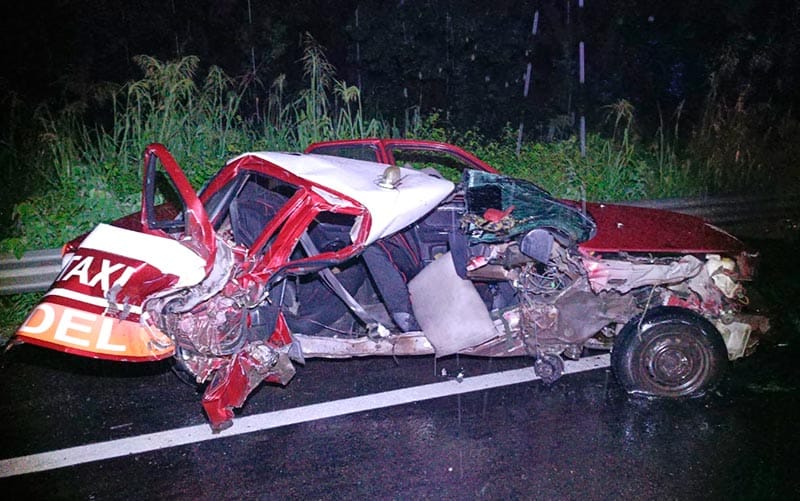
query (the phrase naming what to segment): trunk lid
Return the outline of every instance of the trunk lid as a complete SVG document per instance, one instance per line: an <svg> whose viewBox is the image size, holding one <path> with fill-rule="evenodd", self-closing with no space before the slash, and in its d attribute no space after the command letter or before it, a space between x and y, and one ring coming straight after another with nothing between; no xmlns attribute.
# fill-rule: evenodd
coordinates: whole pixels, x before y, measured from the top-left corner
<svg viewBox="0 0 800 501"><path fill-rule="evenodd" d="M139 231L102 223L64 254L62 270L43 299L17 331L17 337L22 341L78 355L115 360L134 361L158 360L173 354L173 341L154 325L144 308L147 297L162 291L195 285L205 278L212 265L216 250L214 234L204 209L193 189L175 161L163 146L155 144L146 149L142 206ZM159 182L172 187L172 203L181 207L176 211L165 211L156 206Z"/></svg>

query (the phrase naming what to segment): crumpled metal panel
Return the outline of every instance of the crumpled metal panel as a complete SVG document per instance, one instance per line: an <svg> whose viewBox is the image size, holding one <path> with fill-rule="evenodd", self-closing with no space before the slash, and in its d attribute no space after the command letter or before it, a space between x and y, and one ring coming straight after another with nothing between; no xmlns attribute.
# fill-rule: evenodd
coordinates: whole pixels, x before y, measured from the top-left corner
<svg viewBox="0 0 800 501"><path fill-rule="evenodd" d="M273 382L286 385L296 373L287 353L275 350L263 342L254 342L245 346L243 350L232 356L230 362L217 370L203 396L203 405L213 429L217 431L230 427L234 416L233 408L241 407L251 391L264 381Z"/></svg>
<svg viewBox="0 0 800 501"><path fill-rule="evenodd" d="M662 264L642 262L638 263L627 260L613 259L594 259L590 256L583 256L583 263L588 273L589 280L594 291L614 290L624 293L636 288L645 286L673 284L681 282L697 275L703 267L703 262L691 255L687 255L676 261Z"/></svg>
<svg viewBox="0 0 800 501"><path fill-rule="evenodd" d="M448 252L424 268L408 285L415 317L433 346L437 356L444 356L456 353L460 350L480 344L498 335L494 328L494 324L486 307L471 281L462 279L457 275L451 253Z"/></svg>
<svg viewBox="0 0 800 501"><path fill-rule="evenodd" d="M527 300L521 306L522 319L521 328L540 342L574 344L581 344L610 323L624 323L638 312L634 296L613 291L593 293L585 280L579 280L551 301Z"/></svg>

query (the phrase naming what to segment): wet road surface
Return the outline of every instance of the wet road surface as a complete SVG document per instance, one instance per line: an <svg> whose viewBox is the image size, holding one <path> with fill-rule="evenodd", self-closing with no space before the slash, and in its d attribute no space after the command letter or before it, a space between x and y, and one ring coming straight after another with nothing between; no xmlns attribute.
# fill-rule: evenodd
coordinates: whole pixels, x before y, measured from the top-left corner
<svg viewBox="0 0 800 501"><path fill-rule="evenodd" d="M337 499L785 499L800 497L800 436L795 425L800 405L800 349L797 272L791 269L792 245L767 247L759 290L777 309L773 337L752 357L734 362L718 390L702 398L680 401L629 399L606 369L568 375L550 386L534 382L342 416L189 445L0 479L0 489L38 499L270 498ZM81 359L24 345L4 355L0 369L0 459L204 423L197 392L176 379L165 364L127 365ZM490 360L451 357L435 362L429 357L343 361L309 361L286 388L262 387L247 401L242 416L442 381L462 371L469 376L528 366L526 359Z"/></svg>

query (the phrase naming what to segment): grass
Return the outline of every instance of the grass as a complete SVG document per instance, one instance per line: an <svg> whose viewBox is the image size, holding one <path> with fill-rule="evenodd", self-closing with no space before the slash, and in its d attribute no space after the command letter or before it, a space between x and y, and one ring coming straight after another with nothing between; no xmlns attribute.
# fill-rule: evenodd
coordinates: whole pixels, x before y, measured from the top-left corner
<svg viewBox="0 0 800 501"><path fill-rule="evenodd" d="M0 350L14 333L16 329L25 319L27 315L36 305L41 297L41 293L25 293L21 294L14 294L6 296L0 296Z"/></svg>
<svg viewBox="0 0 800 501"><path fill-rule="evenodd" d="M580 155L578 140L574 136L559 142L523 142L517 155L517 131L508 126L499 138L489 140L473 129L460 134L439 127L439 117L435 114L420 122L411 132L414 137L433 139L457 144L506 174L534 181L558 197L616 201L696 195L705 189L696 179L687 160L681 160L667 134L659 131L651 143L647 144L639 140L634 128L633 110L623 99L623 104L612 109L608 116L614 127L608 137L593 132L587 136L585 158ZM620 108L626 111L627 117L614 116Z"/></svg>

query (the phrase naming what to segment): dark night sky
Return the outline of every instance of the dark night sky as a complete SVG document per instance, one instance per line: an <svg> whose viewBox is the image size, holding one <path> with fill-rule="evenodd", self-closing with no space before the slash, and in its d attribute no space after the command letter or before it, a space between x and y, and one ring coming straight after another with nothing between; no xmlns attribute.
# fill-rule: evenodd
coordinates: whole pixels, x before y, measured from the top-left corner
<svg viewBox="0 0 800 501"><path fill-rule="evenodd" d="M291 71L295 65L291 57L298 57L298 42L303 32L310 31L329 49L329 57L343 61L347 34L342 28L353 11L352 2L298 1L287 8L286 2L253 0L251 4L252 24L247 0L176 0L100 1L51 0L26 2L2 2L0 40L3 45L1 77L9 88L36 99L55 96L71 85L79 88L81 84L103 81L122 81L140 76L131 58L140 53L167 59L191 54L199 55L204 63L219 65L234 76L250 68L250 48L257 49L258 63L263 65L268 55L278 56L272 62L280 64L279 72Z"/></svg>
<svg viewBox="0 0 800 501"><path fill-rule="evenodd" d="M27 2L4 2L0 12L2 52L0 90L32 104L47 101L55 108L86 96L94 82L121 82L141 76L131 57L142 53L165 59L198 54L203 65L217 64L234 76L251 71L254 54L257 75L265 87L282 72L287 74L294 91L301 87L301 37L307 30L319 41L338 70L337 77L353 83L361 76L365 103L375 111L396 116L410 105L421 105L424 111L444 108L466 124L497 126L519 114L522 73L528 61L534 62L533 96L527 103L528 113L543 121L573 109L577 39L585 39L587 48L587 107L596 110L623 97L635 104L643 122L656 116L658 110L673 110L684 100L687 116L702 107L712 74L718 76L719 92L796 110L798 100L798 3L790 1L714 0L703 2L654 2L642 0L586 0L585 14L578 15L577 0L571 1L403 1L389 2L300 0L292 3L273 0L141 0L135 1L46 0ZM540 10L539 34L530 36L533 11Z"/></svg>

